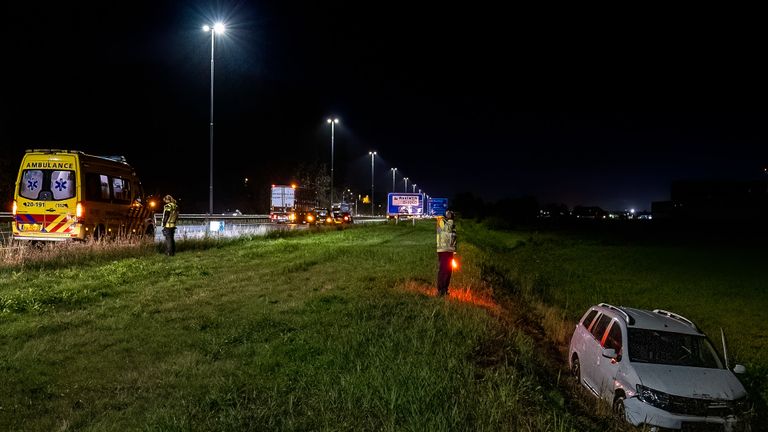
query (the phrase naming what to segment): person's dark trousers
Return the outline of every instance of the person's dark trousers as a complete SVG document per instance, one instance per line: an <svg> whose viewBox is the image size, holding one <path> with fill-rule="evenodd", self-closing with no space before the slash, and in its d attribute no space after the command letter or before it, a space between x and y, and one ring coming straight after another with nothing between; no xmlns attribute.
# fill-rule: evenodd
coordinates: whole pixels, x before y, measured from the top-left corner
<svg viewBox="0 0 768 432"><path fill-rule="evenodd" d="M437 287L438 295L447 295L452 272L451 262L455 252L438 252L439 268L437 278Z"/></svg>
<svg viewBox="0 0 768 432"><path fill-rule="evenodd" d="M166 241L166 254L170 256L174 256L176 247L175 246L175 233L176 227L172 228L163 228L162 232L165 237Z"/></svg>

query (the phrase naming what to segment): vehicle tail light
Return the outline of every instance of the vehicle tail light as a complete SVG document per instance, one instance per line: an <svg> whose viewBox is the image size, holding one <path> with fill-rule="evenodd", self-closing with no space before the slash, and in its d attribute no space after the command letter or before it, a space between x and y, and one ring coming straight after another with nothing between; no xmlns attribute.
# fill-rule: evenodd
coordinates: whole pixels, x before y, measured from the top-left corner
<svg viewBox="0 0 768 432"><path fill-rule="evenodd" d="M345 214L344 218L345 222L347 220L349 220L349 216L346 216Z"/></svg>
<svg viewBox="0 0 768 432"><path fill-rule="evenodd" d="M14 200L12 206L12 214L15 216L17 212L17 204L16 200Z"/></svg>
<svg viewBox="0 0 768 432"><path fill-rule="evenodd" d="M79 218L83 217L84 213L84 206L81 204L83 203L78 202L76 206L76 217Z"/></svg>

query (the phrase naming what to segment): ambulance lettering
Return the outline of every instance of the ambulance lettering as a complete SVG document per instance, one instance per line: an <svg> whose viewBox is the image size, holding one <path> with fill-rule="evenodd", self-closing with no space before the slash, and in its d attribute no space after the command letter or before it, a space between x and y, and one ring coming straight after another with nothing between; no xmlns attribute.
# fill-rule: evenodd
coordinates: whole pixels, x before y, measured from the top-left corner
<svg viewBox="0 0 768 432"><path fill-rule="evenodd" d="M47 161L43 162L29 162L26 164L26 168L38 168L59 169L66 169L70 170L73 169L73 164L70 162L54 162Z"/></svg>

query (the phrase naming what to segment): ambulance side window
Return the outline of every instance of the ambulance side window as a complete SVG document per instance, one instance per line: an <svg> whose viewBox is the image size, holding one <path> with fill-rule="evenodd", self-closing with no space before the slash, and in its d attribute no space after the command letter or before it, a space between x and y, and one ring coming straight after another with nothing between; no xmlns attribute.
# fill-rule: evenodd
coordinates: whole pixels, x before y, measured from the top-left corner
<svg viewBox="0 0 768 432"><path fill-rule="evenodd" d="M100 193L100 199L103 201L109 201L110 198L109 187L108 177L105 175L99 175Z"/></svg>
<svg viewBox="0 0 768 432"><path fill-rule="evenodd" d="M19 193L22 197L33 200L37 199L40 192L43 186L43 170L24 170L19 188Z"/></svg>
<svg viewBox="0 0 768 432"><path fill-rule="evenodd" d="M113 194L115 202L124 203L130 203L131 199L131 192L130 183L128 180L116 177L112 177L112 182Z"/></svg>
<svg viewBox="0 0 768 432"><path fill-rule="evenodd" d="M71 198L75 196L75 188L74 173L71 171L52 171L50 189L52 191L54 200L62 200Z"/></svg>
<svg viewBox="0 0 768 432"><path fill-rule="evenodd" d="M108 176L94 173L86 173L86 199L94 201L102 201L109 202L110 198Z"/></svg>

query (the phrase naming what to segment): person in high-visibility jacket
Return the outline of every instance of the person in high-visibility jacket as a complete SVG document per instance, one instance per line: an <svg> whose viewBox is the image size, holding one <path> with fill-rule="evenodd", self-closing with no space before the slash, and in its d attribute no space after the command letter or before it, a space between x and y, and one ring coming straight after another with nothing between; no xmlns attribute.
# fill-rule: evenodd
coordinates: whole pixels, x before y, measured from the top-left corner
<svg viewBox="0 0 768 432"><path fill-rule="evenodd" d="M166 195L163 200L165 203L163 211L162 226L163 227L162 231L166 241L166 254L170 256L175 256L175 237L176 224L178 217L178 206L176 200L170 195Z"/></svg>
<svg viewBox="0 0 768 432"><path fill-rule="evenodd" d="M453 211L447 210L444 216L438 216L436 226L436 246L439 266L437 277L437 295L443 296L448 294L448 288L452 273L452 261L456 252L457 238L454 215Z"/></svg>

